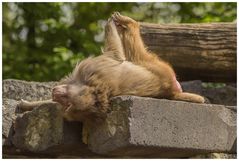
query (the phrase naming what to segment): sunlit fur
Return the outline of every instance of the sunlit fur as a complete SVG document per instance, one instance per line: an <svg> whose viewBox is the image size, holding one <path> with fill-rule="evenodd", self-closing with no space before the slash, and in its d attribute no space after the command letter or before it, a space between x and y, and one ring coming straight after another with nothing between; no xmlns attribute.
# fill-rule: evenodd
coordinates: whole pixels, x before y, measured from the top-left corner
<svg viewBox="0 0 239 161"><path fill-rule="evenodd" d="M69 86L78 86L72 89L78 90L83 87L88 86L89 88L85 90L83 95L80 96L85 98L80 100L80 97L74 96L70 94L74 91L69 91L69 102L74 103L74 105L69 111L65 113L65 117L71 120L80 120L87 115L85 113L105 113L109 105L109 98L120 95L129 95L146 96L157 97L160 91L160 79L154 74L145 68L141 66L136 65L128 61L125 61L125 57L123 51L123 47L119 36L116 29L115 25L112 20L108 22L106 27L105 44L104 51L102 55L94 58L89 58L84 60L76 66L73 72L67 77L62 80L60 84L66 84ZM85 107L85 105L89 105L87 97L88 99L95 98L94 102L89 106Z"/></svg>
<svg viewBox="0 0 239 161"><path fill-rule="evenodd" d="M158 59L156 55L148 52L145 48L139 33L139 26L137 22L127 17L118 16L118 18L113 15L113 18L110 18L105 28L105 44L102 55L88 58L78 63L72 73L62 79L59 83L53 90L53 101L56 101L62 104L64 110L63 115L67 120L81 121L85 121L104 116L109 108L109 99L115 96L124 95L146 96L158 98L164 98L189 101L202 103L204 100L202 96L186 93L182 93L178 87L174 71L168 64ZM32 103L23 101L21 103L22 108L26 110L30 110L35 106L45 102L36 102ZM115 23L118 24L124 25L124 30L119 29L117 30ZM124 20L125 17L128 21Z"/></svg>
<svg viewBox="0 0 239 161"><path fill-rule="evenodd" d="M121 14L117 12L112 15L113 19L117 26L117 30L121 38L124 50L126 61L130 61L137 65L144 67L149 71L158 76L160 85L157 97L160 98L166 98L170 99L187 101L200 103L204 103L204 97L194 94L183 92L182 91L181 87L176 79L175 73L171 66L166 62L157 57L157 55L147 50L144 44L140 34L140 30L139 23L129 17L120 15Z"/></svg>

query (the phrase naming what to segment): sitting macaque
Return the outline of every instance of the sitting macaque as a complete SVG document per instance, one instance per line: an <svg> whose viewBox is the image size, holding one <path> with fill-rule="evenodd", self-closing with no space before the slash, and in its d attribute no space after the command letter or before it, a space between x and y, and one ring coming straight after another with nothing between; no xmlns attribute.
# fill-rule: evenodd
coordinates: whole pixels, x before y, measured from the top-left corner
<svg viewBox="0 0 239 161"><path fill-rule="evenodd" d="M109 99L115 96L124 95L131 95L148 97L172 99L202 103L204 102L204 98L198 95L182 92L181 86L176 79L174 71L168 64L163 61L158 59L157 56L147 51L145 48L139 32L139 26L137 22L128 17L122 16L118 13L115 13L108 21L105 30L105 43L103 53L102 55L92 58L92 57L86 59L77 64L75 68L71 74L60 81L59 85L55 86L52 91L52 100L61 104L63 108L63 115L67 120L76 121L86 121L95 117L99 117L105 115L109 106ZM28 102L23 100L18 106L24 110L30 110L34 107L44 103L43 101L35 102Z"/></svg>

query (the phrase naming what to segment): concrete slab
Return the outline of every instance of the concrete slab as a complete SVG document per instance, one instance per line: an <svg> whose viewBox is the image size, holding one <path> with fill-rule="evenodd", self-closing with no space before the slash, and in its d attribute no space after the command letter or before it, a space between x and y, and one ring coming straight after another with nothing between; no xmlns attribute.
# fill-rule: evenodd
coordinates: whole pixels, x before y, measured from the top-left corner
<svg viewBox="0 0 239 161"><path fill-rule="evenodd" d="M63 120L60 109L59 104L55 103L47 103L49 104L44 104L36 108L29 112L25 112L24 114L18 116L16 119L14 127L15 134L13 137L13 144L20 149L31 151L35 152L44 150L52 146L57 145L61 143L63 139Z"/></svg>
<svg viewBox="0 0 239 161"><path fill-rule="evenodd" d="M101 154L141 157L161 157L165 158L182 157L187 157L202 153L217 152L236 152L236 111L234 107L228 107L221 105L200 104L169 100L137 97L135 96L121 96L115 98L112 100L111 111L108 113L107 118L102 124L92 127L89 136L88 144L92 151Z"/></svg>

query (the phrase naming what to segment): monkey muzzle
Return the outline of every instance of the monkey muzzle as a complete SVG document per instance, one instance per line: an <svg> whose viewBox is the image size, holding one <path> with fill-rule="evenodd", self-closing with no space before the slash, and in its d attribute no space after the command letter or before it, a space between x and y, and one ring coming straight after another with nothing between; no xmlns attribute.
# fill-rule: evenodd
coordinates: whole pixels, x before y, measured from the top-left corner
<svg viewBox="0 0 239 161"><path fill-rule="evenodd" d="M65 111L71 107L71 103L69 101L67 89L67 85L58 85L60 86L55 86L52 91L52 100L59 103L63 106L64 111Z"/></svg>

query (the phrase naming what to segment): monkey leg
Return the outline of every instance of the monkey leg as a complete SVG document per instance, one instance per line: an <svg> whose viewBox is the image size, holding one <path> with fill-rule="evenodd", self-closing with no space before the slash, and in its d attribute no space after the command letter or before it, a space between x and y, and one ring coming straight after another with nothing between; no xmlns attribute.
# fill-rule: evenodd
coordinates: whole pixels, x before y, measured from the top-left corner
<svg viewBox="0 0 239 161"><path fill-rule="evenodd" d="M38 107L43 104L54 102L50 99L51 100L36 101L31 102L21 99L20 103L16 106L19 106L17 107L24 111L30 111L34 109L32 108Z"/></svg>
<svg viewBox="0 0 239 161"><path fill-rule="evenodd" d="M173 100L177 100L190 102L199 103L205 103L205 101L204 97L201 96L196 94L188 93L184 92L180 92L175 94L174 95L172 98Z"/></svg>
<svg viewBox="0 0 239 161"><path fill-rule="evenodd" d="M104 52L103 50L104 55L107 55L111 57L116 60L120 61L124 61L125 59L124 51L122 43L120 38L116 27L115 24L111 18L109 18L105 28L105 39Z"/></svg>

